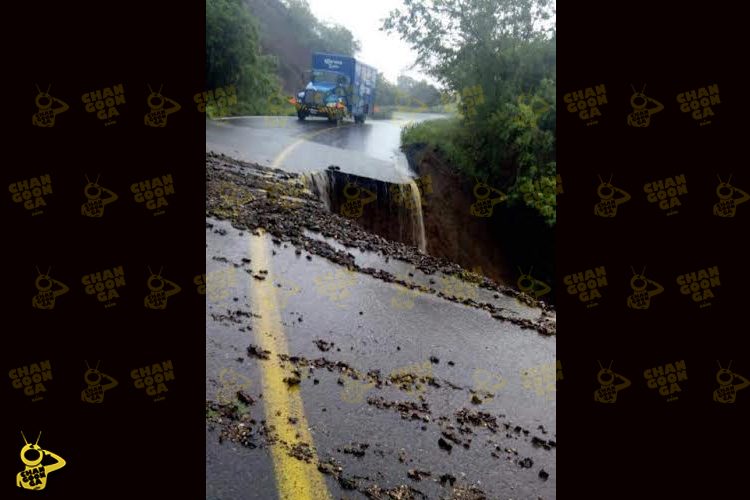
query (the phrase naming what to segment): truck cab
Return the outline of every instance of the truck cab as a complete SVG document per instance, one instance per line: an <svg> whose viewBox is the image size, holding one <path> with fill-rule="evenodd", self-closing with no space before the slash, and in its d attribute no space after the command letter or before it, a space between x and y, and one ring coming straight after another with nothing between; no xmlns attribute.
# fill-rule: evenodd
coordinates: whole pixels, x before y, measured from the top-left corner
<svg viewBox="0 0 750 500"><path fill-rule="evenodd" d="M377 73L375 69L362 63L351 57L333 54L313 53L309 84L289 101L295 105L299 119L303 120L310 116L326 116L330 122L338 122L349 116L353 117L355 123L363 123L372 108L375 96L375 84Z"/></svg>

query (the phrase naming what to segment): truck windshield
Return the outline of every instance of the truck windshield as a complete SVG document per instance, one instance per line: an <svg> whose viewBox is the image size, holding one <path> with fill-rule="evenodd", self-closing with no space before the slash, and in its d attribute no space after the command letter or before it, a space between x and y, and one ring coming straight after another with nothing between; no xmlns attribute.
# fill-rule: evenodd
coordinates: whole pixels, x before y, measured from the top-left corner
<svg viewBox="0 0 750 500"><path fill-rule="evenodd" d="M339 84L346 85L349 83L349 79L344 75L337 73L329 71L316 70L312 72L312 83L334 84L333 85Z"/></svg>

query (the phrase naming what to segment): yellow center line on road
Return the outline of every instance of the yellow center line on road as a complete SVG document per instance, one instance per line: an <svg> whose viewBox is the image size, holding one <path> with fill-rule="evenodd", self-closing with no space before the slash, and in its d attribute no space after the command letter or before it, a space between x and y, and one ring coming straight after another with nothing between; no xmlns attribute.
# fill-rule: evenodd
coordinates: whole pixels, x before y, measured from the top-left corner
<svg viewBox="0 0 750 500"><path fill-rule="evenodd" d="M268 350L273 354L271 360L260 363L265 414L267 424L274 427L279 439L291 446L297 443L307 443L313 457L312 463L307 463L289 455L286 448L278 443L270 446L279 500L327 500L331 498L324 477L318 470L316 464L318 457L306 419L299 385L287 386L283 379L292 374L287 372L277 363L276 354L289 354L275 287L271 280L256 280L250 276L252 283L250 290L252 311L261 316L254 321L255 338L261 349ZM270 258L264 231L260 229L261 237L250 236L250 257L256 269L270 270ZM289 424L288 417L295 417L297 421L296 425Z"/></svg>
<svg viewBox="0 0 750 500"><path fill-rule="evenodd" d="M275 169L279 168L282 163L291 152L292 151L301 144L309 139L326 132L333 130L338 130L342 128L350 127L354 125L350 123L346 125L327 128L306 134L305 134L282 150L276 157L272 163L271 168Z"/></svg>

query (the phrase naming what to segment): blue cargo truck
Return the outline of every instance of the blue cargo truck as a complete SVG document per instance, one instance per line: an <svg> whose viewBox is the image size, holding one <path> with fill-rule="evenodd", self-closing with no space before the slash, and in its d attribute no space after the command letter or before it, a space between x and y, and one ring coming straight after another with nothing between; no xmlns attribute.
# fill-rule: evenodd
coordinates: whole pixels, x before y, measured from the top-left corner
<svg viewBox="0 0 750 500"><path fill-rule="evenodd" d="M364 64L349 56L313 52L311 78L305 89L289 101L296 106L298 118L302 121L309 116L325 116L332 122L338 122L351 115L356 123L364 123L367 115L373 110L377 75L375 68Z"/></svg>

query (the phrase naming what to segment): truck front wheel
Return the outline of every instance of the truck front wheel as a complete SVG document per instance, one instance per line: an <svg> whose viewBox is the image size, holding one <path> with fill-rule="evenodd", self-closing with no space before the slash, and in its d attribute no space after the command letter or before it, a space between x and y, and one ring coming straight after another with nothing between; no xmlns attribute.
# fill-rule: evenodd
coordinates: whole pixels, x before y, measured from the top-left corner
<svg viewBox="0 0 750 500"><path fill-rule="evenodd" d="M358 123L363 124L365 121L365 115L355 115L354 118L355 123Z"/></svg>
<svg viewBox="0 0 750 500"><path fill-rule="evenodd" d="M297 114L299 120L305 120L305 119L308 115L309 114L305 111L303 110L299 110L298 109Z"/></svg>

